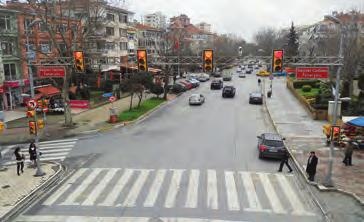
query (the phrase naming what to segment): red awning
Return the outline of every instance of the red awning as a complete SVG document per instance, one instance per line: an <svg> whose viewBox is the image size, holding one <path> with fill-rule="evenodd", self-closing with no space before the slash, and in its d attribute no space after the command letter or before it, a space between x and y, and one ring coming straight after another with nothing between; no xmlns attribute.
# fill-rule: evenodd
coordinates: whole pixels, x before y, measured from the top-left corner
<svg viewBox="0 0 364 222"><path fill-rule="evenodd" d="M44 87L36 88L36 92L37 91L45 96L51 96L56 95L61 93L59 89L55 87L51 86L46 86Z"/></svg>
<svg viewBox="0 0 364 222"><path fill-rule="evenodd" d="M2 85L0 85L0 93L4 93L4 86Z"/></svg>

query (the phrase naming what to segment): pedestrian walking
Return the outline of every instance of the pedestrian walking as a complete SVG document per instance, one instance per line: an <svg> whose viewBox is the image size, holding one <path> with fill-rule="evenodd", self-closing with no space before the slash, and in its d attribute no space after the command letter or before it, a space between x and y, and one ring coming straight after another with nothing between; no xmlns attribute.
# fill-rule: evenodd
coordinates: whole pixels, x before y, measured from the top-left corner
<svg viewBox="0 0 364 222"><path fill-rule="evenodd" d="M261 84L261 79L259 77L258 82L258 86L262 85Z"/></svg>
<svg viewBox="0 0 364 222"><path fill-rule="evenodd" d="M29 147L29 151L30 161L32 161L33 165L36 166L37 156L37 148L34 142L31 142Z"/></svg>
<svg viewBox="0 0 364 222"><path fill-rule="evenodd" d="M317 156L316 156L314 151L311 151L307 163L306 171L309 176L309 178L307 178L311 181L314 181L314 179L316 172L316 168L318 163L318 159Z"/></svg>
<svg viewBox="0 0 364 222"><path fill-rule="evenodd" d="M14 152L14 154L16 158L17 168L17 172L18 176L20 176L20 172L23 173L25 156L24 155L21 151L20 147L17 147Z"/></svg>
<svg viewBox="0 0 364 222"><path fill-rule="evenodd" d="M352 141L349 141L346 145L345 156L343 160L343 163L347 166L352 166L352 158L354 147L354 145Z"/></svg>
<svg viewBox="0 0 364 222"><path fill-rule="evenodd" d="M290 165L289 166L288 158L289 160L289 155L288 151L285 151L284 155L281 160L280 166L278 172L282 172L282 170L285 163L287 167L288 168L290 173L293 171Z"/></svg>

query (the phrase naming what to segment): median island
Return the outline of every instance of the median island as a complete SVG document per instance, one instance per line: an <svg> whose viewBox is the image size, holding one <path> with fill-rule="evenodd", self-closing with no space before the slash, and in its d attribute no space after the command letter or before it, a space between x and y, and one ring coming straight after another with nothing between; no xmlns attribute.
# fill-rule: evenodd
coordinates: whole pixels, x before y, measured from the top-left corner
<svg viewBox="0 0 364 222"><path fill-rule="evenodd" d="M132 121L137 119L155 108L162 104L165 100L161 98L150 98L141 103L139 107L132 108L131 110L125 111L119 114L119 121L124 122Z"/></svg>

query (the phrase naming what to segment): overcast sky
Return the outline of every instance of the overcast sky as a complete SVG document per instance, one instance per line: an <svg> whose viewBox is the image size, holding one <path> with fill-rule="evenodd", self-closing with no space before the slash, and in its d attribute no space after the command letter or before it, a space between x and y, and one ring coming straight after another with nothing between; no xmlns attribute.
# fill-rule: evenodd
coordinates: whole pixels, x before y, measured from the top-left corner
<svg viewBox="0 0 364 222"><path fill-rule="evenodd" d="M324 15L335 11L357 9L363 11L364 7L364 0L126 0L128 9L136 13L135 19L140 20L142 14L160 11L168 17L174 16L183 13L188 15L191 19L191 23L197 23L203 21L212 24L213 31L220 33L234 33L239 35L249 41L251 41L254 34L259 28L268 26L276 28L282 28L290 25L291 21L298 25L311 24L322 19Z"/></svg>

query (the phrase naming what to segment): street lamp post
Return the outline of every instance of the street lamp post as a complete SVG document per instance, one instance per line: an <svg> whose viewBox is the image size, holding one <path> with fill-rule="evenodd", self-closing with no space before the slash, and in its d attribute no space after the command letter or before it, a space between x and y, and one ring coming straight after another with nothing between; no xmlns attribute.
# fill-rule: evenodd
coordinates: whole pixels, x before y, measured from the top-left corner
<svg viewBox="0 0 364 222"><path fill-rule="evenodd" d="M337 70L336 79L335 94L334 107L332 121L332 126L336 125L337 123L337 114L339 97L340 83L340 73L341 75L342 66L339 66ZM334 151L334 141L332 140L331 139L329 157L328 166L328 170L325 178L324 185L330 187L334 185L332 178L333 165ZM339 58L343 58L343 48L344 28L342 22L337 18L332 16L328 16L326 17L340 25L340 33L341 31L340 39Z"/></svg>
<svg viewBox="0 0 364 222"><path fill-rule="evenodd" d="M30 54L29 35L29 31L31 27L40 22L41 21L36 19L26 26L26 32L27 52L27 59L30 85L31 97L33 98L35 97L34 82L31 64L30 58L29 54ZM38 144L39 144L38 130L37 128L35 135L35 144L37 148L36 151L37 152L36 155L37 160L36 163L37 170L36 171L35 176L41 176L45 175L45 172L42 170L40 160L40 155L39 148ZM37 126L37 114L35 112L34 118L35 123L36 121L36 128Z"/></svg>

